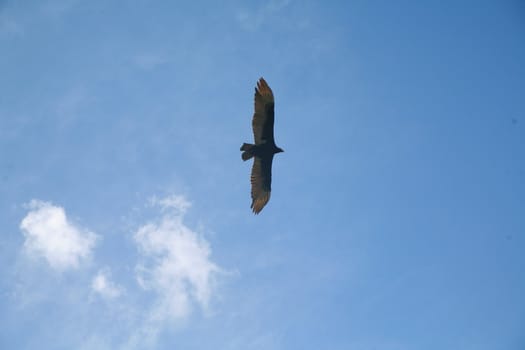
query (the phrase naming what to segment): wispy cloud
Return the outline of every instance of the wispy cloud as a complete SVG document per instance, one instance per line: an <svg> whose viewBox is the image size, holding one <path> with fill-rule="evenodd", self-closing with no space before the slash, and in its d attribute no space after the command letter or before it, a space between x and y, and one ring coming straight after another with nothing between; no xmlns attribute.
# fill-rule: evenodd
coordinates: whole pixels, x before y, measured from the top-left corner
<svg viewBox="0 0 525 350"><path fill-rule="evenodd" d="M50 1L46 1L41 4L42 10L46 15L57 18L64 15L76 6L79 0L52 0Z"/></svg>
<svg viewBox="0 0 525 350"><path fill-rule="evenodd" d="M162 217L139 228L134 237L142 256L142 261L137 267L137 278L142 288L155 291L158 298L151 314L152 320L158 321L182 318L188 315L193 301L205 309L211 297L215 275L222 270L210 260L211 250L207 241L183 222L185 213L191 204L182 196L172 196L161 199L153 199L152 203L159 205L164 213Z"/></svg>
<svg viewBox="0 0 525 350"><path fill-rule="evenodd" d="M260 7L258 9L252 10L243 9L238 11L236 15L236 19L244 29L251 30L255 30L261 27L266 21L270 17L275 13L280 11L286 7L291 3L291 0L272 0L265 3Z"/></svg>
<svg viewBox="0 0 525 350"><path fill-rule="evenodd" d="M64 127L78 118L83 106L89 101L90 97L88 93L85 88L81 87L75 87L63 93L58 99L55 105L55 112L59 119L60 125Z"/></svg>
<svg viewBox="0 0 525 350"><path fill-rule="evenodd" d="M166 55L159 53L153 53L144 53L138 54L133 57L133 62L139 67L146 70L150 70L155 68L160 65L167 64L170 60Z"/></svg>
<svg viewBox="0 0 525 350"><path fill-rule="evenodd" d="M25 251L31 256L38 258L44 258L52 268L61 271L77 268L91 256L92 250L96 243L97 237L94 233L86 229L79 227L68 220L64 208L56 206L51 203L33 199L28 206L30 210L20 223L20 228L25 238L24 245Z"/></svg>
<svg viewBox="0 0 525 350"><path fill-rule="evenodd" d="M0 13L0 36L20 36L24 34L24 29L21 23L10 17L5 14Z"/></svg>
<svg viewBox="0 0 525 350"><path fill-rule="evenodd" d="M141 255L140 260L136 267L136 279L141 289L154 297L146 306L142 305L141 319L131 332L129 337L122 348L127 350L149 348L155 348L161 331L175 326L187 319L196 304L206 311L209 303L215 292L215 279L224 271L210 259L211 251L209 244L201 235L187 226L184 221L187 212L192 204L183 196L174 195L162 198L152 197L148 204L160 208L161 215L139 227L133 236Z"/></svg>
<svg viewBox="0 0 525 350"><path fill-rule="evenodd" d="M114 283L111 279L111 275L109 269L102 269L98 271L98 272L92 280L91 287L93 291L101 296L106 299L113 299L119 297L123 291L122 287Z"/></svg>
<svg viewBox="0 0 525 350"><path fill-rule="evenodd" d="M184 215L191 206L191 203L183 196L177 195L173 195L163 198L159 198L155 196L150 198L149 204L153 206L159 206L163 211L168 210L173 210L176 214L180 215Z"/></svg>

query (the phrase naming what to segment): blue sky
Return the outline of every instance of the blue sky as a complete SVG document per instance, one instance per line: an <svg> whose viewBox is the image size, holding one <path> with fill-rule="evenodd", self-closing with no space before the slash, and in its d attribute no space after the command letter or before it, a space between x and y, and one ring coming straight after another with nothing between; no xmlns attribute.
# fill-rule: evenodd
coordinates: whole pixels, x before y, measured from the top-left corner
<svg viewBox="0 0 525 350"><path fill-rule="evenodd" d="M522 349L525 345L525 98L525 6L519 1L260 1L87 1L73 0L15 1L0 1L0 347L12 349L305 349L395 350L426 349ZM238 146L252 139L253 88L261 75L270 83L276 98L276 141L285 151L274 159L272 199L259 216L250 213L249 162L242 163Z"/></svg>

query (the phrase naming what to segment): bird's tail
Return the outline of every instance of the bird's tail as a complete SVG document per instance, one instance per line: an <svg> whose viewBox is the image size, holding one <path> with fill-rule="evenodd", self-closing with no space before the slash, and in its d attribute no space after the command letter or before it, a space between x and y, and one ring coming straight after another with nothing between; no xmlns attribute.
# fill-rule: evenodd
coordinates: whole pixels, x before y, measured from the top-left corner
<svg viewBox="0 0 525 350"><path fill-rule="evenodd" d="M242 151L244 151L241 156L243 161L244 161L248 160L254 156L252 149L255 146L252 144L243 143L240 149Z"/></svg>

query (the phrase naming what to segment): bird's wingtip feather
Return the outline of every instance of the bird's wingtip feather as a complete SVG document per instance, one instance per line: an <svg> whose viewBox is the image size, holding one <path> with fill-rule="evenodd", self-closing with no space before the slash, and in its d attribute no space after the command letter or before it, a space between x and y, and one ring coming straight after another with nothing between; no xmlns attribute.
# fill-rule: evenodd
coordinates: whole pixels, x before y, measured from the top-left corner
<svg viewBox="0 0 525 350"><path fill-rule="evenodd" d="M262 76L257 82L255 90L256 90L256 95L258 94L262 96L266 96L272 99L273 99L273 93L271 89Z"/></svg>

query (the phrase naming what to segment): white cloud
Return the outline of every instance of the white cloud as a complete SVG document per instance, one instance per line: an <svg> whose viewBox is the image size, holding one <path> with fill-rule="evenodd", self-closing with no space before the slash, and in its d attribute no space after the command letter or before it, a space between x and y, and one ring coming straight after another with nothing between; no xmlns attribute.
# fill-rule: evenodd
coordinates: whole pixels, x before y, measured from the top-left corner
<svg viewBox="0 0 525 350"><path fill-rule="evenodd" d="M96 275L93 279L91 286L92 290L107 299L113 299L118 297L122 294L123 288L111 281L111 277L110 273L108 269L101 269Z"/></svg>
<svg viewBox="0 0 525 350"><path fill-rule="evenodd" d="M134 237L144 260L137 267L137 278L141 286L145 289L154 291L158 296L150 316L152 321L174 320L183 318L190 313L193 301L205 309L212 295L214 276L222 270L210 260L211 251L208 242L197 233L188 228L183 222L184 216L190 204L183 196L172 196L161 199L153 198L152 203L162 206L164 214L160 219L149 223L139 228Z"/></svg>
<svg viewBox="0 0 525 350"><path fill-rule="evenodd" d="M85 229L78 227L69 221L63 208L44 201L32 200L28 206L30 210L21 222L20 227L25 238L24 248L31 256L44 258L52 268L60 271L77 268L90 257L97 238L95 234Z"/></svg>

